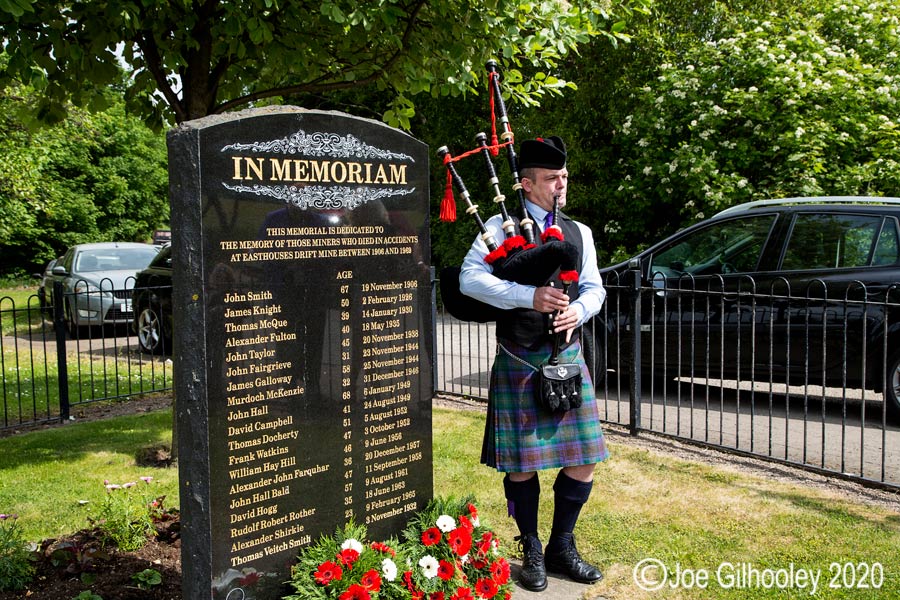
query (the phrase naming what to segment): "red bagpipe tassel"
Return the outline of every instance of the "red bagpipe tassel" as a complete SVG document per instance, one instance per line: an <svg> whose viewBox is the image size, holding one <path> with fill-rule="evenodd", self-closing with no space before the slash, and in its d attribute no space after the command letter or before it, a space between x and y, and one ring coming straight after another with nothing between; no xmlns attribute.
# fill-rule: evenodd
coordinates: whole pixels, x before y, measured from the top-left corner
<svg viewBox="0 0 900 600"><path fill-rule="evenodd" d="M574 270L567 271L561 271L559 275L560 280L565 283L573 283L578 281L579 277L578 272Z"/></svg>
<svg viewBox="0 0 900 600"><path fill-rule="evenodd" d="M526 243L524 237L520 235L515 235L504 240L502 245L506 250L508 255L519 251L526 248Z"/></svg>
<svg viewBox="0 0 900 600"><path fill-rule="evenodd" d="M553 239L560 241L564 241L564 237L560 228L553 226L544 231L541 235L541 240L546 243L548 240Z"/></svg>
<svg viewBox="0 0 900 600"><path fill-rule="evenodd" d="M452 189L452 179L450 171L448 169L445 190L440 209L440 220L444 222L455 222L456 218L456 204Z"/></svg>
<svg viewBox="0 0 900 600"><path fill-rule="evenodd" d="M485 263L491 265L495 262L501 259L505 259L507 256L507 251L504 245L500 245L494 250L487 254L484 259Z"/></svg>

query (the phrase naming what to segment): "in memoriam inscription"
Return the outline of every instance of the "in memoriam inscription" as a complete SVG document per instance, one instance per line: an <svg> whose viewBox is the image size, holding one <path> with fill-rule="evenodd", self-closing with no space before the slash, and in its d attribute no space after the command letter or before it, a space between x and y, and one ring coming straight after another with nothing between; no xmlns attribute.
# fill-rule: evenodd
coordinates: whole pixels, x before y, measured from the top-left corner
<svg viewBox="0 0 900 600"><path fill-rule="evenodd" d="M249 111L187 123L169 134L170 175L175 266L176 402L183 523L183 565L185 598L280 598L298 549L350 520L367 525L372 538L395 534L432 496L431 436L432 348L427 147L407 135L375 122L340 114L283 107Z"/></svg>

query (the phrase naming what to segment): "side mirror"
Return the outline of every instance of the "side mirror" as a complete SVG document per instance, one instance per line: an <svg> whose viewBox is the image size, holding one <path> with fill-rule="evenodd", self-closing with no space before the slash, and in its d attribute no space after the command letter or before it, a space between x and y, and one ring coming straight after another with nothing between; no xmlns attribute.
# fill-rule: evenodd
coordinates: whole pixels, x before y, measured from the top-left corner
<svg viewBox="0 0 900 600"><path fill-rule="evenodd" d="M64 276L68 275L68 273L65 267L60 265L56 266L54 266L51 272L53 275Z"/></svg>

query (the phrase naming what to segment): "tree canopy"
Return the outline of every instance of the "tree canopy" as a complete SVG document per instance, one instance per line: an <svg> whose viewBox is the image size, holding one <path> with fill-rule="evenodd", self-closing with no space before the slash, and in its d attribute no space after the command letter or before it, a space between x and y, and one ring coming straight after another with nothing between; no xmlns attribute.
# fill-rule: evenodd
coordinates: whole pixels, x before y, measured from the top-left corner
<svg viewBox="0 0 900 600"><path fill-rule="evenodd" d="M568 75L579 82L579 90L561 102L553 100L542 113L562 117L563 134L572 140L572 196L584 199L571 207L594 226L601 253L611 263L674 231L735 204L757 199L820 195L900 196L900 6L885 0L803 0L796 2L746 0L733 2L666 0L654 3L653 14L629 24L633 42L616 54L585 47L585 57L574 60Z"/></svg>
<svg viewBox="0 0 900 600"><path fill-rule="evenodd" d="M599 34L614 41L625 37L622 17L648 0L586 0L575 3L559 0L301 0L179 0L172 2L110 0L106 2L4 0L0 2L0 32L10 61L0 73L0 85L17 78L41 92L40 118L52 121L65 117L68 99L80 106L103 105L103 87L118 81L120 66L130 74L125 90L128 108L153 126L185 121L272 99L303 93L325 93L368 85L393 92L392 106L382 115L389 124L408 128L415 95L425 93L438 97L476 91L486 58L499 58L505 66L510 94L527 103L547 94L559 93L567 84L555 71L561 59L591 37ZM524 79L518 69L524 66L538 69L540 76Z"/></svg>
<svg viewBox="0 0 900 600"><path fill-rule="evenodd" d="M149 241L152 230L167 224L169 211L167 192L166 150L163 137L151 131L137 119L125 115L122 101L110 93L108 110L97 113L72 108L68 119L57 125L31 131L21 117L32 112L35 99L32 91L24 86L10 86L0 93L0 238L3 250L0 254L0 273L26 269L33 270L61 254L72 244L96 241Z"/></svg>

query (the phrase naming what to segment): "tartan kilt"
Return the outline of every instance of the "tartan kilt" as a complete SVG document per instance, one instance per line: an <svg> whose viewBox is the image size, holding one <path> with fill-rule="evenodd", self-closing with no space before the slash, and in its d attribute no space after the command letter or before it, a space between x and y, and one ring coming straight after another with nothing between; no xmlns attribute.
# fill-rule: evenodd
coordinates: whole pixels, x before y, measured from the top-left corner
<svg viewBox="0 0 900 600"><path fill-rule="evenodd" d="M498 340L497 351L491 372L488 409L482 449L481 462L502 472L523 472L588 464L604 461L609 455L600 425L593 384L583 358L579 341L575 341L558 355L560 362L576 362L582 366L582 407L553 415L539 407L535 398L534 385L537 367L548 360L552 350L550 342L535 350L529 350L512 342Z"/></svg>

